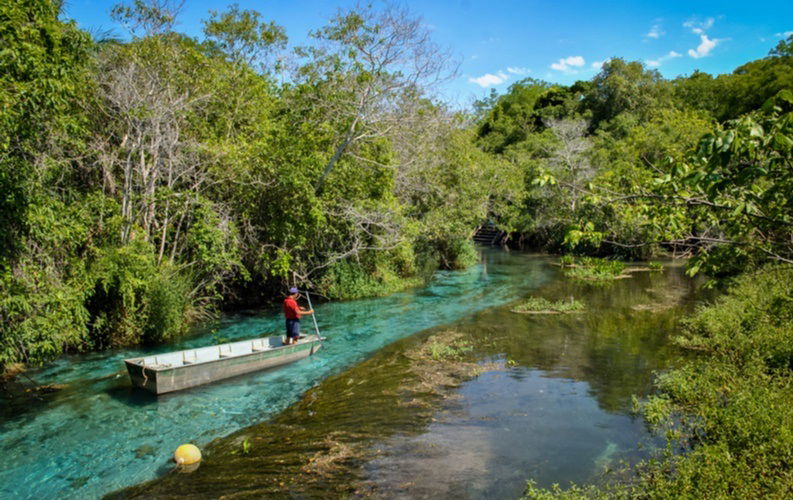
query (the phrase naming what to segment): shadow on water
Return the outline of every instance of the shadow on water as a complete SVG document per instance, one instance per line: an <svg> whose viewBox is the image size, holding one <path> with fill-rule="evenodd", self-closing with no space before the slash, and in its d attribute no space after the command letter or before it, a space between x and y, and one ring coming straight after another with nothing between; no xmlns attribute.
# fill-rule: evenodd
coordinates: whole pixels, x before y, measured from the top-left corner
<svg viewBox="0 0 793 500"><path fill-rule="evenodd" d="M108 396L115 401L128 407L132 410L158 404L159 401L157 396L145 390L133 387L128 384L120 384L105 390Z"/></svg>
<svg viewBox="0 0 793 500"><path fill-rule="evenodd" d="M653 371L664 369L679 356L667 340L698 298L696 284L684 276L681 269L673 267L662 273L641 273L603 288L556 278L529 294L554 300L574 297L587 305L586 313L563 315L523 315L510 312L516 302L477 311L457 321L393 343L357 365L329 377L269 421L243 429L208 444L201 469L190 475L172 475L113 494L117 497L218 497L231 494L244 497L382 496L400 498L505 498L519 496L529 477L542 484L594 481L620 461L635 461L646 455L640 444L653 445L642 422L630 415L631 395L646 395L652 388ZM449 379L440 361L435 374L427 369L433 362L415 356L431 348L451 330L458 338L453 345L465 347L464 357L482 368L435 391L420 378L428 373L440 380ZM520 272L520 264L511 267L510 272Z"/></svg>

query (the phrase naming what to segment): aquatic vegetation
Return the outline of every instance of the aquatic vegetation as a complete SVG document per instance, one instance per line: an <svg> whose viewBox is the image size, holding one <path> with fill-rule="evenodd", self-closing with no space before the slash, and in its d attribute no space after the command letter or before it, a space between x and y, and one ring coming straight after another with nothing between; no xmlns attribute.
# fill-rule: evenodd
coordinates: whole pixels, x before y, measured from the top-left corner
<svg viewBox="0 0 793 500"><path fill-rule="evenodd" d="M654 262L648 262L648 268L652 271L662 271L663 269L663 265L659 262L652 261Z"/></svg>
<svg viewBox="0 0 793 500"><path fill-rule="evenodd" d="M625 272L626 268L624 263L619 261L592 257L579 257L571 259L567 256L562 265L565 276L574 280L588 282L595 284L605 284L617 279L629 277Z"/></svg>
<svg viewBox="0 0 793 500"><path fill-rule="evenodd" d="M793 320L793 268L776 266L744 275L735 281L727 293L710 306L700 308L686 323L684 334L675 339L678 346L696 353L679 367L660 376L658 382L659 392L638 407L647 422L667 437L667 447L661 455L636 466L633 480L623 484L609 484L599 488L539 489L531 482L526 491L526 498L593 498L611 496L630 498L782 498L790 496L793 471L793 408Z"/></svg>
<svg viewBox="0 0 793 500"><path fill-rule="evenodd" d="M512 311L517 313L532 314L547 314L570 313L583 311L585 307L583 303L572 298L568 300L550 301L541 297L532 297L515 307Z"/></svg>
<svg viewBox="0 0 793 500"><path fill-rule="evenodd" d="M427 345L426 348L431 358L436 361L457 360L461 359L464 354L471 351L473 347L469 342L463 341L457 341L449 343L445 343L434 340Z"/></svg>
<svg viewBox="0 0 793 500"><path fill-rule="evenodd" d="M576 258L572 255L567 254L569 255L563 255L560 259L560 266L565 267L572 267L576 262Z"/></svg>
<svg viewBox="0 0 793 500"><path fill-rule="evenodd" d="M320 386L308 391L302 399L271 420L245 429L209 444L205 449L207 458L202 465L202 476L192 476L188 482L175 473L110 495L119 498L143 495L149 497L166 496L177 490L184 495L205 495L222 496L223 492L238 492L242 483L250 496L268 497L289 494L301 497L347 497L350 492L367 489L360 481L360 464L380 453L372 444L392 434L407 435L422 431L431 420L437 404L449 397L450 391L486 370L500 369L497 365L482 365L460 359L473 348L458 331L444 330L415 339L405 339L378 352L375 356L347 371L328 378ZM331 399L322 396L325 391L336 395ZM443 353L435 360L433 353Z"/></svg>
<svg viewBox="0 0 793 500"><path fill-rule="evenodd" d="M463 334L455 331L444 331L436 334L424 343L420 348L411 350L406 356L412 361L410 369L415 381L405 387L417 393L424 393L441 394L450 388L456 387L465 380L475 377L484 371L498 368L495 364L483 365L464 360L466 354L473 351L473 344L463 338Z"/></svg>

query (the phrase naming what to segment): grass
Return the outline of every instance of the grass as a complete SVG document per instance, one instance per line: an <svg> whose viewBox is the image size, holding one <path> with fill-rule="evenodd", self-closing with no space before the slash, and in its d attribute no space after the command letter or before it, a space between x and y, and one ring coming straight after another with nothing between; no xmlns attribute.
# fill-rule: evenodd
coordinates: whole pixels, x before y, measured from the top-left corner
<svg viewBox="0 0 793 500"><path fill-rule="evenodd" d="M532 297L511 310L516 313L537 314L569 313L583 311L585 308L584 304L579 301L572 299L568 301L562 300L552 302L544 298L538 297Z"/></svg>
<svg viewBox="0 0 793 500"><path fill-rule="evenodd" d="M619 261L590 257L576 257L565 255L560 260L560 265L564 270L565 276L576 281L581 281L599 284L604 284L625 277L625 264Z"/></svg>

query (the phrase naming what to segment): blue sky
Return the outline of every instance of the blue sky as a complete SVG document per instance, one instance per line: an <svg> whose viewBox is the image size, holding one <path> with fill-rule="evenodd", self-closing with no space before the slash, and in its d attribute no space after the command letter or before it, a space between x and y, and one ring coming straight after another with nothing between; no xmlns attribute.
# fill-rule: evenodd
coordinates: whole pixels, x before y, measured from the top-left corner
<svg viewBox="0 0 793 500"><path fill-rule="evenodd" d="M793 0L752 2L740 1L688 1L644 2L618 0L609 2L555 2L527 0L468 0L426 1L411 0L402 2L423 19L438 44L452 50L460 64L459 77L445 84L441 92L446 100L461 106L488 93L491 87L502 92L512 83L528 76L566 85L580 79L589 79L597 72L602 61L615 56L644 62L669 78L699 70L714 74L730 72L742 63L765 56L780 39L793 32ZM323 26L339 7L354 4L345 0L235 0L243 8L257 9L266 18L284 26L293 46L306 43L308 31ZM81 27L91 30L111 30L120 35L124 32L111 21L108 14L113 0L66 0L65 17L75 19ZM221 10L234 1L187 0L176 29L198 37L201 32L201 20L206 18L209 9Z"/></svg>

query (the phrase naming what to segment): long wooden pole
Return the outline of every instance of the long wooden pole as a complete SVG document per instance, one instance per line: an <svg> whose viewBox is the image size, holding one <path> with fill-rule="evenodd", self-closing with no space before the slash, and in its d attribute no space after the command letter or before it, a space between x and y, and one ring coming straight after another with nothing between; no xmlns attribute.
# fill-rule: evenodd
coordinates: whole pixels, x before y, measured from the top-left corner
<svg viewBox="0 0 793 500"><path fill-rule="evenodd" d="M322 338L319 331L317 321L315 315L313 312L312 317L312 318L315 329L316 334L321 343L322 342ZM310 309L313 310L313 305L312 305L309 292L306 289L306 296L309 306Z"/></svg>

